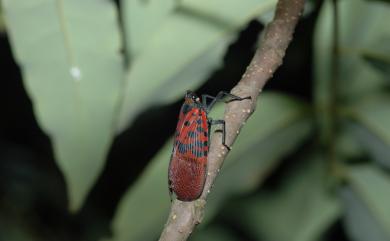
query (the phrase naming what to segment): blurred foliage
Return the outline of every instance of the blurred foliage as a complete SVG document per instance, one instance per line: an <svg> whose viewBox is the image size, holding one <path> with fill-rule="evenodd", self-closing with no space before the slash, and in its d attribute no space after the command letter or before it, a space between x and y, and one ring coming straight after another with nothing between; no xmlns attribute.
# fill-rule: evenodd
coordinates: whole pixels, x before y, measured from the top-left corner
<svg viewBox="0 0 390 241"><path fill-rule="evenodd" d="M253 197L241 201L235 204L243 208L231 207L232 213L226 213L227 218L237 219L241 225L256 237L256 239L268 241L279 240L305 241L318 240L326 230L337 218L340 213L340 206L337 199L327 191L327 182L325 162L323 158L317 154L312 154L304 157L304 161L299 163L293 167L291 173L288 173L286 179L282 181L280 188L273 192L263 191Z"/></svg>
<svg viewBox="0 0 390 241"><path fill-rule="evenodd" d="M388 174L375 166L367 165L350 167L348 171L348 180L350 185L341 189L341 195L345 208L345 215L344 220L350 235L354 240L362 241L367 240L388 240L390 233L390 213L388 206L390 199L389 191L390 189L390 180Z"/></svg>
<svg viewBox="0 0 390 241"><path fill-rule="evenodd" d="M48 136L51 144L36 153L32 150L46 141L18 146L14 138L8 141L6 127L0 129L0 240L97 240L114 241L155 240L163 227L170 206L167 185L167 169L173 141L158 128L172 130L182 96L186 89L216 92L229 89L239 78L245 64L242 56L253 54L255 41L242 40L247 31L256 37L262 28L257 21L268 21L277 0L245 0L238 3L232 0L166 0L70 1L30 0L1 0L0 31L5 21L14 59L20 67L23 83L39 126ZM387 24L390 14L388 1L347 0L333 1L311 1L302 20L306 25L298 27L284 64L267 87L275 91L263 91L258 100L258 108L243 128L217 179L207 204L205 219L189 240L214 240L317 241L323 240L390 241L390 127L390 29ZM112 169L111 160L121 140L126 149L131 145L144 147L131 149L139 153L117 152L129 164ZM110 170L113 176L118 175L121 183L103 182ZM219 104L210 115L216 118L222 116L224 106ZM140 129L151 130L145 142ZM314 54L305 63L303 53ZM120 170L131 178L121 180ZM292 68L300 75L289 75ZM20 139L30 134L22 131ZM236 60L229 66L229 58ZM33 121L21 119L18 123ZM240 48L232 55L237 44ZM132 140L124 139L128 134Z"/></svg>

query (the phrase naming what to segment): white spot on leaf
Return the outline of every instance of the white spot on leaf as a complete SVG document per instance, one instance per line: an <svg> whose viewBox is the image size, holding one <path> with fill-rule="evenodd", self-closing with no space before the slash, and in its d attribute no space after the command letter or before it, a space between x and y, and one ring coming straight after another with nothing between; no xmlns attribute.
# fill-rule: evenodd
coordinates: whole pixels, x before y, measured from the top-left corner
<svg viewBox="0 0 390 241"><path fill-rule="evenodd" d="M74 66L70 68L70 74L76 82L80 81L81 79L81 71L79 67L75 66Z"/></svg>

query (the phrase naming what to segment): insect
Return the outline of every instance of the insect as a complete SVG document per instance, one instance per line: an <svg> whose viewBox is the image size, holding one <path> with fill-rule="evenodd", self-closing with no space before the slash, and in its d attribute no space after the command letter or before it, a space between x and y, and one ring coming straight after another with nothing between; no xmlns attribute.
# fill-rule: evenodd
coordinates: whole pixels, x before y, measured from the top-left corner
<svg viewBox="0 0 390 241"><path fill-rule="evenodd" d="M171 200L173 192L180 201L192 201L198 199L203 190L206 178L207 170L207 160L209 148L210 131L211 125L222 124L222 143L229 151L230 149L225 142L225 120L214 120L208 118L208 114L217 101L221 100L226 96L231 98L231 101L249 99L252 97L242 98L222 91L215 97L208 95L202 95L202 100L193 92L187 91L185 95L184 102L181 108L175 133L174 144L168 171L168 182ZM207 100L211 100L208 105Z"/></svg>

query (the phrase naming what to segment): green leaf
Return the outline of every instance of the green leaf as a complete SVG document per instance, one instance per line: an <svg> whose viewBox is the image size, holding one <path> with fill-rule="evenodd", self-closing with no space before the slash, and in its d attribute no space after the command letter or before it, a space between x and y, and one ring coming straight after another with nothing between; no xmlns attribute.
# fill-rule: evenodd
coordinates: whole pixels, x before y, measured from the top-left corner
<svg viewBox="0 0 390 241"><path fill-rule="evenodd" d="M148 43L153 36L161 27L161 26L174 9L178 1L174 0L161 0L157 1L149 0L121 0L121 7L123 15L125 38L127 50L127 54L130 60L134 59L139 54L148 46Z"/></svg>
<svg viewBox="0 0 390 241"><path fill-rule="evenodd" d="M387 167L390 168L390 131L389 127L390 119L390 96L385 94L368 97L357 103L350 109L351 113L350 116L356 123L351 125L351 131L357 138L361 144L362 148L368 151L378 163Z"/></svg>
<svg viewBox="0 0 390 241"><path fill-rule="evenodd" d="M346 122L348 123L343 123L340 128L338 132L338 134L335 140L335 144L336 152L337 152L340 159L349 160L355 160L360 158L364 153L360 144L358 140L351 129L351 123Z"/></svg>
<svg viewBox="0 0 390 241"><path fill-rule="evenodd" d="M363 59L367 61L374 68L382 73L389 82L390 79L389 77L390 73L390 55L388 54L390 51L389 44L390 38L389 38L381 40L379 43L376 44L375 52L369 53L371 52L363 53Z"/></svg>
<svg viewBox="0 0 390 241"><path fill-rule="evenodd" d="M153 18L147 24L147 28L154 29L154 33L146 33L144 37L140 36L137 42L142 43L134 47L131 42L126 44L135 49L126 80L126 87L124 91L124 99L118 125L118 131L121 131L128 126L141 111L151 105L158 103L166 103L174 100L183 94L186 89L194 89L201 85L214 70L221 66L223 57L229 44L243 26L252 19L266 12L275 5L276 0L246 0L241 2L221 0L211 2L204 0L180 1L173 11L170 7L166 7L157 9L159 4L152 1L144 1L138 5L144 4L145 11L135 14L125 13L125 28L130 36L143 31L136 28L143 28L143 24L138 23L144 18ZM150 16L155 11L162 11L154 16ZM134 11L127 8L124 10L128 12ZM131 1L125 5L133 6ZM139 17L143 13L150 15Z"/></svg>
<svg viewBox="0 0 390 241"><path fill-rule="evenodd" d="M374 68L382 73L389 82L390 80L390 44L389 46L390 39L390 35L378 40L372 47L372 52L363 52L362 55L363 59L367 61Z"/></svg>
<svg viewBox="0 0 390 241"><path fill-rule="evenodd" d="M323 233L333 224L340 214L341 209L337 200L327 189L325 160L319 156L310 155L305 161L300 163L287 177L282 183L280 188L273 192L269 191L264 191L256 196L245 200L235 206L232 212L226 215L237 218L236 222L239 222L242 227L250 233L255 236L257 240L272 241L309 241L318 240Z"/></svg>
<svg viewBox="0 0 390 241"><path fill-rule="evenodd" d="M380 71L386 76L388 77L390 74L390 59L387 58L387 56L381 56L374 53L365 53L364 55L363 53L363 58L375 68Z"/></svg>
<svg viewBox="0 0 390 241"><path fill-rule="evenodd" d="M122 67L123 61L119 54L120 44L120 39L115 8L111 1L81 1L75 0L61 1L39 0L30 1L20 0L2 0L7 23L15 58L21 67L25 86L33 104L36 117L42 129L50 136L53 145L56 160L65 177L69 195L71 210L77 210L82 204L88 192L102 169L107 152L112 140L115 117L119 94L122 85L123 71Z"/></svg>
<svg viewBox="0 0 390 241"><path fill-rule="evenodd" d="M347 229L348 235L355 241L385 241L390 239L390 211L389 207L390 199L390 177L383 171L376 167L367 165L348 168L349 172L348 179L349 185L341 190L340 194L344 203L345 213L344 223Z"/></svg>
<svg viewBox="0 0 390 241"><path fill-rule="evenodd" d="M209 197L206 213L215 214L220 203L230 195L248 190L257 186L259 179L268 174L267 170L254 170L254 168L271 168L273 160L276 164L278 159L303 139L309 132L310 122L304 121L308 110L299 102L291 98L276 94L264 94L259 98L258 109L247 122L229 155L218 179L226 180L237 167L237 178L229 181L234 187L217 182ZM111 240L120 241L145 240L153 240L158 236L162 229L169 210L169 200L167 182L167 170L173 141L168 141L168 143L162 150L151 162L142 176L137 182L127 193L121 201L113 222L114 238ZM272 139L274 134L278 134L280 142L276 143L274 147L267 151L267 142ZM225 106L221 105L210 115L217 116L223 112ZM249 157L245 155L249 148L253 154L256 145L260 151ZM296 125L295 131L289 131L289 126L301 121L305 124ZM290 135L282 134L286 128ZM261 156L265 156L263 162L258 161ZM283 145L291 145L291 148L285 147L279 148ZM273 155L267 152L274 152Z"/></svg>
<svg viewBox="0 0 390 241"><path fill-rule="evenodd" d="M350 129L356 137L360 142L362 148L368 150L371 154L373 157L373 159L382 165L388 168L390 168L390 149L389 145L386 145L381 139L368 129L365 127L361 125L353 123L350 124Z"/></svg>
<svg viewBox="0 0 390 241"><path fill-rule="evenodd" d="M329 132L331 115L330 111L332 102L331 99L334 92L336 91L339 100L356 100L367 94L383 89L388 83L385 76L370 66L361 56L365 53L376 53L377 51L375 44L382 39L388 39L390 36L390 29L386 21L382 21L390 15L390 7L384 3L361 0L351 1L352 0L337 1L339 13L339 34L337 46L339 54L338 57L338 67L339 71L336 82L336 86L332 87L331 83L333 70L332 69L333 38L334 32L333 23L334 22L331 1L328 0L324 3L317 23L314 41L315 52L314 56L315 60L315 91L316 107L318 115L318 120L322 126L322 136L326 139ZM389 56L390 53L383 53L384 56Z"/></svg>

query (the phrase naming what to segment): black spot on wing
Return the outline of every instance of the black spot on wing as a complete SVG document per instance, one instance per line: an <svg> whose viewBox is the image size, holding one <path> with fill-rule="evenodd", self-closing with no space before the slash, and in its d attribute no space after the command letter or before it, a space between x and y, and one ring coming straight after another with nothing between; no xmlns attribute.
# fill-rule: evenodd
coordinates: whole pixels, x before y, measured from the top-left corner
<svg viewBox="0 0 390 241"><path fill-rule="evenodd" d="M201 133L205 131L203 127L202 126L198 126L196 129L197 132Z"/></svg>

